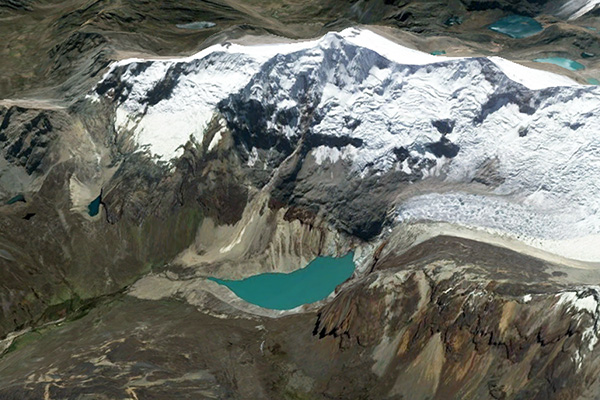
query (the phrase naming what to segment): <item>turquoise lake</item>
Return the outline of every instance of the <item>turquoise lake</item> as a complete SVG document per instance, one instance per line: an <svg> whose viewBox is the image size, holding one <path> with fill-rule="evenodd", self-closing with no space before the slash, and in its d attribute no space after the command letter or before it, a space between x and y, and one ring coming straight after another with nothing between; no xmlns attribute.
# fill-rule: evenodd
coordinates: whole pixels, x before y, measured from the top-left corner
<svg viewBox="0 0 600 400"><path fill-rule="evenodd" d="M506 35L513 38L526 38L542 31L543 27L539 22L532 18L518 15L512 15L501 19L490 25L488 28L492 30Z"/></svg>
<svg viewBox="0 0 600 400"><path fill-rule="evenodd" d="M592 85L600 85L600 81L598 79L594 78L589 78L587 79L587 83L588 83Z"/></svg>
<svg viewBox="0 0 600 400"><path fill-rule="evenodd" d="M250 303L269 309L284 310L292 309L301 305L315 302L323 299L330 295L338 285L350 278L355 268L353 260L353 251L342 257L318 257L303 268L290 273L266 273L257 275L241 280L224 280L213 278L209 279L227 287L239 297Z"/></svg>
<svg viewBox="0 0 600 400"><path fill-rule="evenodd" d="M544 63L549 63L557 65L561 67L572 71L581 70L585 68L585 66L573 60L567 58L557 57L550 57L546 58L537 58L532 61Z"/></svg>

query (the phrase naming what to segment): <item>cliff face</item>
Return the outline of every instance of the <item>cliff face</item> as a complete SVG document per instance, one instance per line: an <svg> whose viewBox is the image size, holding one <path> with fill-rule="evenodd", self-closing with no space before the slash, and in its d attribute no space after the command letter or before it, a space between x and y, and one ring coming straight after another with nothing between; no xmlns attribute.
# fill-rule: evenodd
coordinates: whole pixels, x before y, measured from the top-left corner
<svg viewBox="0 0 600 400"><path fill-rule="evenodd" d="M115 63L87 98L90 103L104 105L113 113L114 135L122 153L142 149L166 164L180 156L188 139L198 147L202 164L226 152L239 171L236 182L246 181L278 202L323 213L336 229L364 240L372 240L387 226L424 220L468 226L513 238L539 249L586 262L596 262L600 256L591 246L584 251L572 248L572 240L595 240L600 232L595 194L600 190L593 172L599 152L595 143L596 111L600 106L596 87L578 85L562 76L532 70L499 58L444 58L418 52L392 42L368 30L348 29L314 41L257 46L215 45L187 59L144 61L133 59Z"/></svg>
<svg viewBox="0 0 600 400"><path fill-rule="evenodd" d="M334 336L342 349L354 346L363 346L373 349L374 363L371 370L381 379L381 396L400 396L418 398L578 398L586 387L595 382L598 369L597 354L598 287L581 284L575 287L562 283L567 274L554 266L501 249L463 239L439 237L420 244L402 256L388 255L379 259L371 275L340 294L319 312L315 333L320 337Z"/></svg>

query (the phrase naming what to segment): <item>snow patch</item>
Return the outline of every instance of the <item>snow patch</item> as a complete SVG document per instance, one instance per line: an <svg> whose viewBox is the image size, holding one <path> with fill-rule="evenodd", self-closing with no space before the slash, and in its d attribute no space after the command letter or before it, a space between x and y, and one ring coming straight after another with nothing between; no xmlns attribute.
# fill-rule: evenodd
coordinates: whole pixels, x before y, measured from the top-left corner
<svg viewBox="0 0 600 400"><path fill-rule="evenodd" d="M222 137L222 133L226 132L225 131L225 128L221 128L215 133L208 147L208 152L212 151L218 144L220 141Z"/></svg>
<svg viewBox="0 0 600 400"><path fill-rule="evenodd" d="M566 307L567 310L573 310L579 313L584 312L589 314L593 321L587 327L583 327L582 336L582 340L587 343L586 352L592 352L599 341L599 326L600 306L598 302L600 294L600 286L591 286L578 291L568 291L557 294L558 300L555 307ZM573 358L577 366L577 370L581 368L583 360L586 354L581 352L585 349L578 349Z"/></svg>
<svg viewBox="0 0 600 400"><path fill-rule="evenodd" d="M250 167L254 167L254 166L258 160L258 152L256 147L252 147L247 163L247 166Z"/></svg>
<svg viewBox="0 0 600 400"><path fill-rule="evenodd" d="M559 16L566 17L570 20L576 19L584 15L593 10L596 6L600 4L600 0L569 0L561 7L557 13Z"/></svg>
<svg viewBox="0 0 600 400"><path fill-rule="evenodd" d="M315 158L316 164L321 165L326 161L332 164L336 163L341 157L342 152L338 148L325 146L320 146L312 150L312 154Z"/></svg>

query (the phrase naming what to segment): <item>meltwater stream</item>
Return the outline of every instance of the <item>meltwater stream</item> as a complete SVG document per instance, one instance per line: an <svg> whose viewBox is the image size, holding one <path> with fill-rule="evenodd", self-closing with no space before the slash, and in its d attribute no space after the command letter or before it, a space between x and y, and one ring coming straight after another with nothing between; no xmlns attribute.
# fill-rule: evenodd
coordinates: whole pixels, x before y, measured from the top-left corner
<svg viewBox="0 0 600 400"><path fill-rule="evenodd" d="M321 300L330 295L338 285L350 278L355 268L353 260L353 251L342 257L318 257L303 268L290 273L266 273L257 275L241 280L223 280L212 277L208 279L228 287L239 297L250 303L269 309L286 310Z"/></svg>

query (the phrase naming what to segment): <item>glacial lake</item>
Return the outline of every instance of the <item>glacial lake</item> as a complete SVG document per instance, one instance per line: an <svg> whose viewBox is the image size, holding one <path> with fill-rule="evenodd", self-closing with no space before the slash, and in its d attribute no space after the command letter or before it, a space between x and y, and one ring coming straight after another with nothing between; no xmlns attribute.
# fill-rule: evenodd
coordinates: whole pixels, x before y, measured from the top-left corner
<svg viewBox="0 0 600 400"><path fill-rule="evenodd" d="M585 66L573 60L567 58L557 57L550 57L546 58L537 58L532 61L543 63L549 63L554 64L566 69L573 71L581 70L585 68Z"/></svg>
<svg viewBox="0 0 600 400"><path fill-rule="evenodd" d="M525 38L541 32L543 29L542 25L534 19L529 17L517 15L511 15L503 18L488 26L489 29L506 35L513 38Z"/></svg>
<svg viewBox="0 0 600 400"><path fill-rule="evenodd" d="M342 257L318 257L303 268L290 273L266 273L253 276L240 280L223 280L212 277L208 279L227 287L239 297L250 303L269 309L284 310L292 309L301 305L316 302L325 298L331 294L337 286L351 277L355 268L353 260L353 251Z"/></svg>
<svg viewBox="0 0 600 400"><path fill-rule="evenodd" d="M98 197L91 202L88 206L88 213L91 217L96 216L99 212L100 207L101 203L101 195L98 196Z"/></svg>
<svg viewBox="0 0 600 400"><path fill-rule="evenodd" d="M10 199L6 202L7 205L11 205L16 203L19 202L26 202L25 198L22 194L18 194Z"/></svg>

